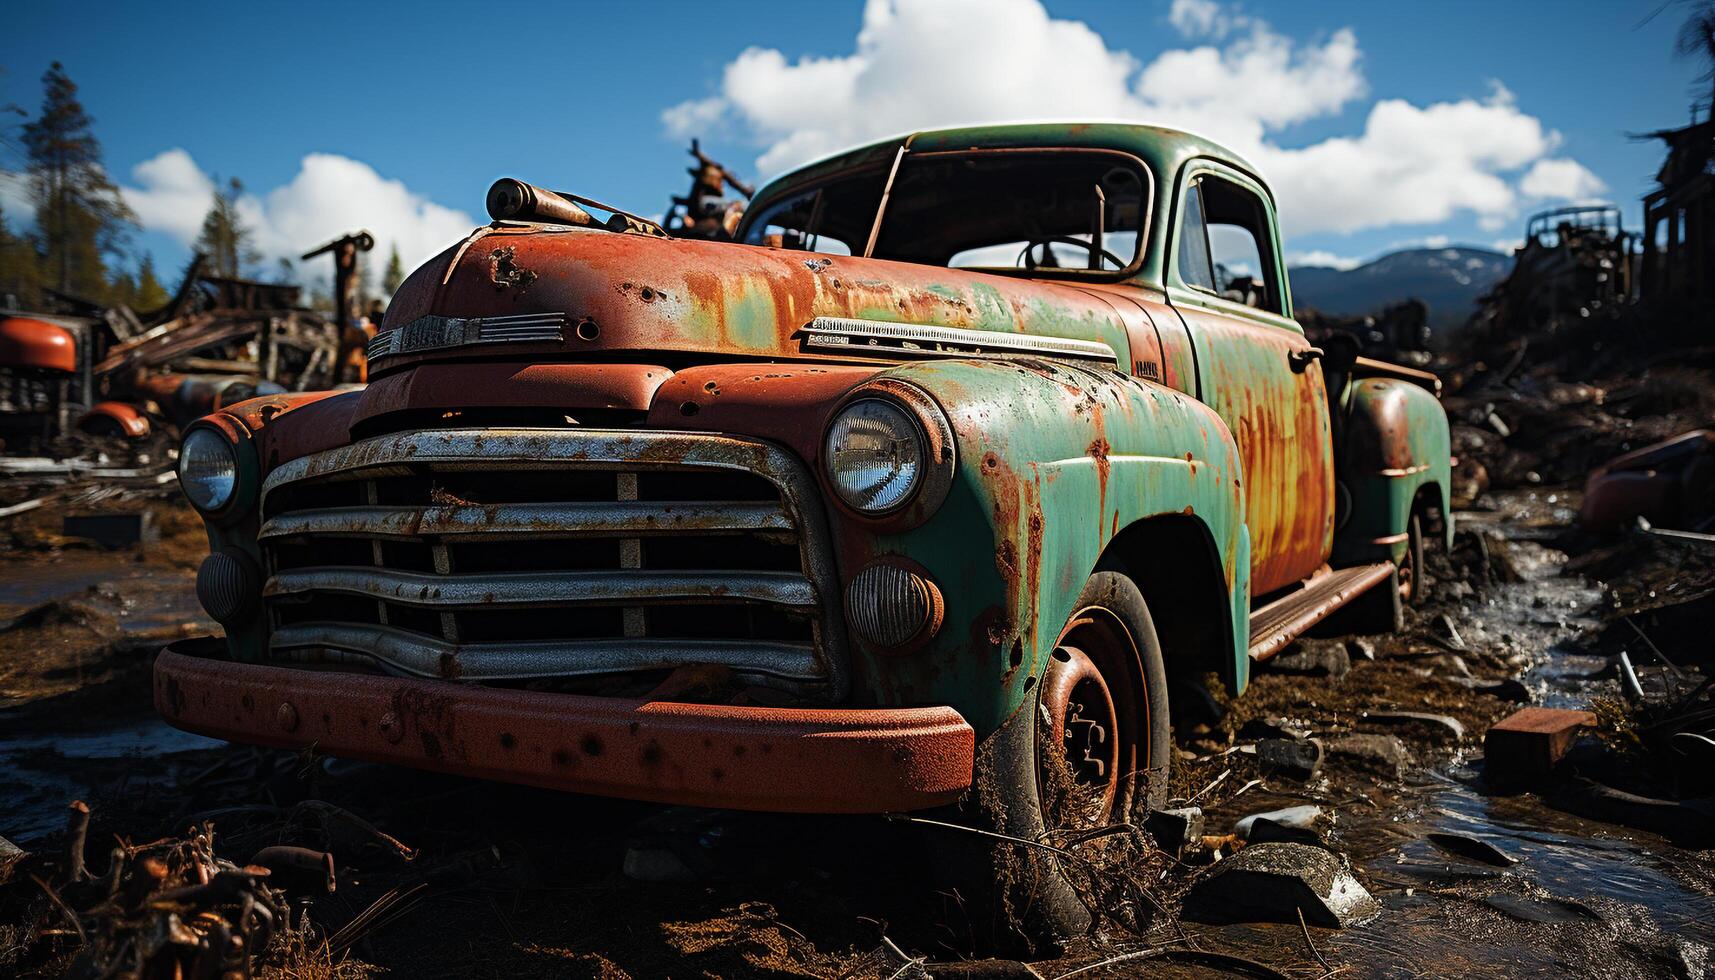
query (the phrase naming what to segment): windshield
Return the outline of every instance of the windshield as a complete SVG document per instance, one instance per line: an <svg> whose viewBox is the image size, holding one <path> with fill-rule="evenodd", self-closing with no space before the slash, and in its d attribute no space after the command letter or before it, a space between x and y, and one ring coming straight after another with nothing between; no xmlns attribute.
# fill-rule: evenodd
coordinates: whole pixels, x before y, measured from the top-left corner
<svg viewBox="0 0 1715 980"><path fill-rule="evenodd" d="M1135 263L1147 207L1147 176L1136 159L1110 151L1032 151L907 154L898 169L873 251L875 257L931 265L1005 272L1117 272ZM747 221L746 243L841 255L862 253L871 233L887 176L886 167L837 177L765 207Z"/></svg>

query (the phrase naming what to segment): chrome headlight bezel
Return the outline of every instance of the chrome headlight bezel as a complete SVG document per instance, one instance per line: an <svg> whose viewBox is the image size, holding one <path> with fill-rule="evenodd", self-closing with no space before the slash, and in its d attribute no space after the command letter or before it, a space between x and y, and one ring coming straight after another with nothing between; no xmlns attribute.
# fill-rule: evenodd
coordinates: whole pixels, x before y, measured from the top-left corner
<svg viewBox="0 0 1715 980"><path fill-rule="evenodd" d="M913 385L891 379L879 379L854 389L829 416L820 441L822 476L836 505L845 513L873 522L914 526L931 516L946 497L956 470L956 448L951 426L943 410L929 395ZM883 404L909 422L917 448L918 472L908 490L882 508L865 508L841 492L841 484L835 472L831 441L843 417L862 403L874 401Z"/></svg>
<svg viewBox="0 0 1715 980"><path fill-rule="evenodd" d="M245 501L252 499L257 484L255 459L247 440L237 441L220 426L199 421L188 428L181 439L176 470L181 490L192 505L205 519L222 523L247 510ZM187 480L186 467L197 459L191 451L192 443L209 448L222 447L230 460L231 477L223 496L199 496L198 479Z"/></svg>

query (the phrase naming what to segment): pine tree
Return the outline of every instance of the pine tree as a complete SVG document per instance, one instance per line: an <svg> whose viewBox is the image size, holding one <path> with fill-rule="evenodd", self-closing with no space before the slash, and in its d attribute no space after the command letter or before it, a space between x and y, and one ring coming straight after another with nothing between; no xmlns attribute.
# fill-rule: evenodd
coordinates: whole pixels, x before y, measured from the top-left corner
<svg viewBox="0 0 1715 980"><path fill-rule="evenodd" d="M262 259L254 246L252 232L243 223L237 211L236 203L243 190L241 182L233 177L224 190L217 187L197 241L194 248L209 257L208 271L214 275L227 278L240 278Z"/></svg>
<svg viewBox="0 0 1715 980"><path fill-rule="evenodd" d="M396 242L391 245L389 261L386 267L382 282L382 291L389 297L395 294L405 279L405 273L399 253Z"/></svg>
<svg viewBox="0 0 1715 980"><path fill-rule="evenodd" d="M164 307L171 299L171 295L159 281L153 266L152 256L145 253L140 261L133 306L138 311L153 311Z"/></svg>
<svg viewBox="0 0 1715 980"><path fill-rule="evenodd" d="M6 223L4 214L0 212L0 309L12 305L22 309L37 308L41 301L41 270L35 245L28 237L12 234Z"/></svg>
<svg viewBox="0 0 1715 980"><path fill-rule="evenodd" d="M102 166L100 145L91 131L92 121L77 98L77 88L56 61L43 76L44 96L40 115L23 127L23 140L27 153L31 195L34 200L42 254L43 280L61 292L98 300L109 294L104 257L116 253L135 220Z"/></svg>

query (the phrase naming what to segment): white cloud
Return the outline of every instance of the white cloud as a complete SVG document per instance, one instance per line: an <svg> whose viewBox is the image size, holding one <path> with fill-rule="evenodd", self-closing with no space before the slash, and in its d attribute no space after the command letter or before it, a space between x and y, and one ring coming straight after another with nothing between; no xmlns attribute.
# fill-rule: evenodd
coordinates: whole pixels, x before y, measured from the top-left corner
<svg viewBox="0 0 1715 980"><path fill-rule="evenodd" d="M33 222L34 204L30 197L27 179L24 174L0 169L0 215L3 215L8 230L15 232L21 227L26 227Z"/></svg>
<svg viewBox="0 0 1715 980"><path fill-rule="evenodd" d="M1528 197L1546 199L1583 200L1601 195L1607 188L1604 182L1585 167L1573 160L1562 158L1538 159L1520 181L1520 190Z"/></svg>
<svg viewBox="0 0 1715 980"><path fill-rule="evenodd" d="M122 187L122 195L137 217L140 225L147 230L161 231L186 244L195 240L213 200L214 180L200 169L187 151L177 148L165 151L133 168L132 176L137 187Z"/></svg>
<svg viewBox="0 0 1715 980"><path fill-rule="evenodd" d="M1222 37L1234 27L1245 23L1245 18L1228 12L1214 0L1173 0L1169 14L1169 20L1173 27L1186 37Z"/></svg>
<svg viewBox="0 0 1715 980"><path fill-rule="evenodd" d="M408 189L401 181L384 178L366 163L334 154L314 153L305 156L291 182L260 194L246 193L237 201L237 212L254 234L254 242L270 271L279 258L293 259L327 240L361 229L368 229L377 240L376 266L386 262L389 248L396 244L406 269L421 263L469 232L475 221L466 213L436 204ZM133 168L134 185L121 189L145 230L164 232L189 247L196 239L213 193L214 181L182 148L167 151Z"/></svg>
<svg viewBox="0 0 1715 980"><path fill-rule="evenodd" d="M1342 271L1346 271L1363 264L1363 259L1340 255L1324 250L1311 250L1303 252L1289 253L1287 257L1288 265L1294 267L1312 267L1331 268Z"/></svg>
<svg viewBox="0 0 1715 980"><path fill-rule="evenodd" d="M853 52L842 56L790 58L777 49L749 48L726 66L714 94L670 107L661 118L670 131L681 136L715 125L734 127L762 147L756 169L769 175L842 148L916 129L1017 119L1121 119L1174 125L1213 136L1251 159L1275 187L1285 233L1350 232L1385 226L1433 223L1468 213L1483 227L1500 228L1515 220L1523 196L1591 187L1589 172L1571 160L1548 160L1560 137L1518 106L1510 92L1496 82L1489 96L1421 105L1389 97L1371 104L1360 131L1297 147L1283 145L1280 132L1298 123L1337 116L1367 93L1359 41L1349 28L1309 41L1294 40L1216 0L1175 0L1168 19L1182 34L1205 43L1161 51L1146 63L1114 47L1083 22L1051 18L1039 0L868 0Z"/></svg>

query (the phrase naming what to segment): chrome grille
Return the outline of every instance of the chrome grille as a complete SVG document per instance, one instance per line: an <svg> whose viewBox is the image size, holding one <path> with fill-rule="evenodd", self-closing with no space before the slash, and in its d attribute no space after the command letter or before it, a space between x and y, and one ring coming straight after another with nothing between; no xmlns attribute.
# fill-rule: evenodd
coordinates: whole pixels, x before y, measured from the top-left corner
<svg viewBox="0 0 1715 980"><path fill-rule="evenodd" d="M380 333L366 344L366 355L370 361L397 355L484 344L516 342L563 342L566 315L562 313L536 313L472 318L459 318L431 315L425 315L401 327Z"/></svg>
<svg viewBox="0 0 1715 980"><path fill-rule="evenodd" d="M283 464L265 480L260 537L269 575L264 591L271 624L270 656L293 660L359 660L391 672L471 680L560 679L631 674L700 664L728 668L744 682L837 699L845 691L844 640L828 536L809 474L792 454L771 444L722 435L628 430L491 428L425 431L381 436Z"/></svg>

